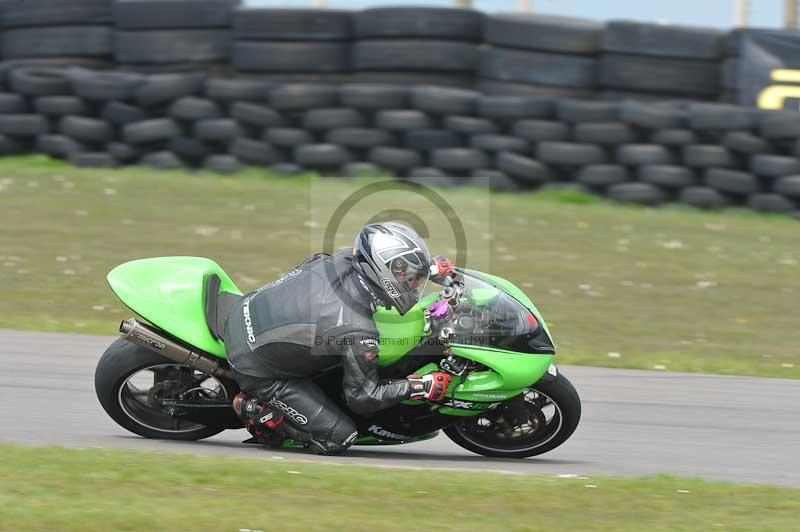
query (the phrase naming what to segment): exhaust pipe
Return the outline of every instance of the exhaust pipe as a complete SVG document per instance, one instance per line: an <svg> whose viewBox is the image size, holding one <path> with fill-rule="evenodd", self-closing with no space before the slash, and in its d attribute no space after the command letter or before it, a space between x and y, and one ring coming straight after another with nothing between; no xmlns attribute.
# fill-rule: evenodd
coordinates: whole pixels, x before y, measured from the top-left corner
<svg viewBox="0 0 800 532"><path fill-rule="evenodd" d="M233 379L231 371L220 364L219 360L212 356L201 352L196 352L163 336L152 328L134 318L130 319L121 322L119 330L122 337L128 341L157 353L175 362L214 376Z"/></svg>

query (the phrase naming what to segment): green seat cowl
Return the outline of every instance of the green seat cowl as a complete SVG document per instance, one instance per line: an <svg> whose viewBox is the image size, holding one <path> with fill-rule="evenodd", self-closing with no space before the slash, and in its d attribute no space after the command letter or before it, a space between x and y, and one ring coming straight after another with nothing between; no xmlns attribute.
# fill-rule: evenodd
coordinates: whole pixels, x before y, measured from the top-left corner
<svg viewBox="0 0 800 532"><path fill-rule="evenodd" d="M206 284L208 279L215 275L219 278L219 291L240 295L241 292L218 264L212 260L200 257L157 257L130 261L115 267L107 276L108 283L118 298L135 313L150 323L180 340L198 349L219 357L225 357L224 344L211 333L206 320Z"/></svg>

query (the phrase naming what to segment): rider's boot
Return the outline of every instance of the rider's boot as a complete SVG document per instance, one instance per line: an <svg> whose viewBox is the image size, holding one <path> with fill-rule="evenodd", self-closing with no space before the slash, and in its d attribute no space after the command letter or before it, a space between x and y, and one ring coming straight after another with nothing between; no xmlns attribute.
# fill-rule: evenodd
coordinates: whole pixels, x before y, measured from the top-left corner
<svg viewBox="0 0 800 532"><path fill-rule="evenodd" d="M244 443L267 444L271 445L275 444L275 437L282 431L277 430L283 423L283 416L281 412L276 410L266 403L259 401L256 397L248 396L245 392L240 392L234 397L232 406L237 415L245 422L246 428L253 437L243 442Z"/></svg>
<svg viewBox="0 0 800 532"><path fill-rule="evenodd" d="M286 439L290 439L306 448L310 448L315 454L330 455L342 454L356 439L358 432L354 431L342 442L324 441L315 439L311 434L295 428L288 423L284 422L284 417L281 412L272 406L240 391L234 398L232 406L234 410L245 423L248 431L253 436L242 443L264 444L274 448L280 448Z"/></svg>

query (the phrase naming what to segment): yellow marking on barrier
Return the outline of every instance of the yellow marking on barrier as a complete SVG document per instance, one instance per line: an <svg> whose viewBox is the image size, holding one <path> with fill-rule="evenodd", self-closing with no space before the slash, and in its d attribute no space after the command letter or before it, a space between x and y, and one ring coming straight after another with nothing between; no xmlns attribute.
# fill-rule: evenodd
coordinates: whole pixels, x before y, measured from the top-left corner
<svg viewBox="0 0 800 532"><path fill-rule="evenodd" d="M762 90L758 95L757 104L759 108L776 110L784 108L784 103L786 99L791 98L800 99L800 86L782 85L773 85Z"/></svg>
<svg viewBox="0 0 800 532"><path fill-rule="evenodd" d="M794 69L773 69L770 74L772 79L775 81L793 83L800 83L800 70Z"/></svg>
<svg viewBox="0 0 800 532"><path fill-rule="evenodd" d="M790 98L800 99L800 85L795 86L791 85L771 85L761 90L758 95L757 100L757 107L764 109L770 109L775 110L784 108L785 101ZM785 83L800 83L800 70L794 69L774 69L769 73L772 80Z"/></svg>

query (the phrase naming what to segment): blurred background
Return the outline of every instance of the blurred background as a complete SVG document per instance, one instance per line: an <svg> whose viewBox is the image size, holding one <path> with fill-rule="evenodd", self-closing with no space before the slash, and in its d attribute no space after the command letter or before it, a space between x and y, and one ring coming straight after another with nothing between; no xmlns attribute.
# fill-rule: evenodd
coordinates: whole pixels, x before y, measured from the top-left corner
<svg viewBox="0 0 800 532"><path fill-rule="evenodd" d="M433 6L450 7L454 6L471 7L485 11L525 11L543 15L560 15L602 20L623 18L674 24L687 24L726 28L745 25L764 27L797 27L797 0L704 0L700 1L686 0L660 1L614 0L599 2L591 0L448 0L315 0L245 0L246 5L262 7L323 7L354 9L384 5Z"/></svg>

